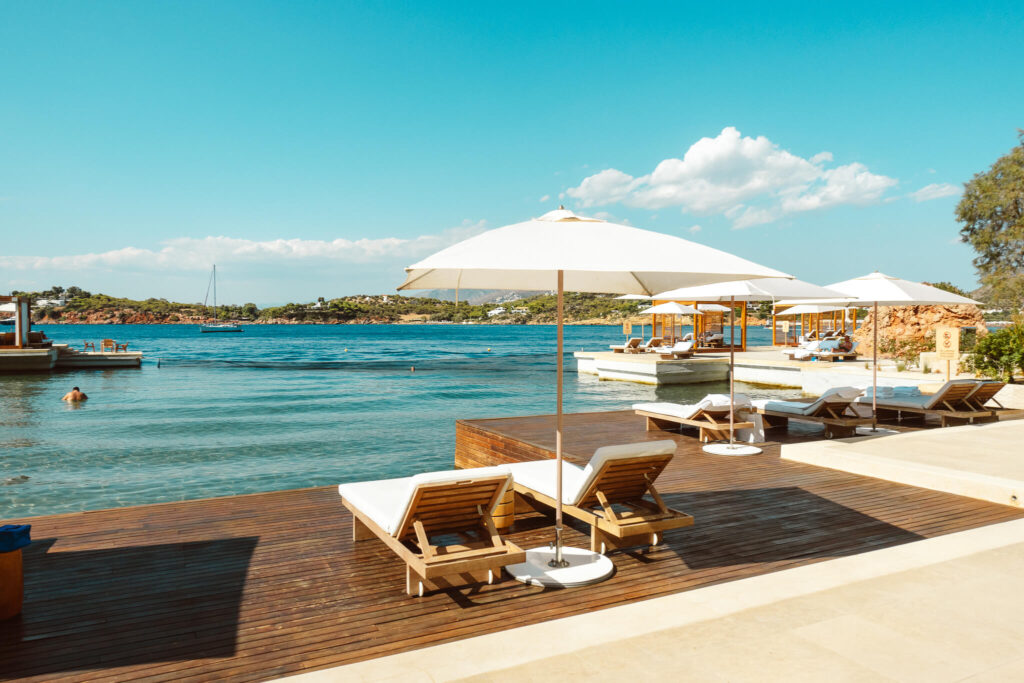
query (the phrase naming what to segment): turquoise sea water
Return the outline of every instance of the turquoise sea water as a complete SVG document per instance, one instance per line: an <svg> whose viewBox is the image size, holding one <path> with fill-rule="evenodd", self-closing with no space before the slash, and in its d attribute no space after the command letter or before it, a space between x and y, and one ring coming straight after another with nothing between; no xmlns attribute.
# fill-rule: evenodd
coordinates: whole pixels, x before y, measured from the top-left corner
<svg viewBox="0 0 1024 683"><path fill-rule="evenodd" d="M431 325L247 326L242 334L199 334L197 327L180 325L40 326L54 340L73 344L110 337L146 354L142 369L75 370L0 376L0 519L338 483L411 474L452 467L455 419L553 413L555 331L552 326ZM622 382L600 382L592 376L575 374L571 351L598 350L623 340L618 326L572 326L566 328L567 364L565 406L567 412L623 409L638 401L664 400L685 402L728 387L723 383L658 388ZM59 400L75 384L91 397L76 407ZM777 389L743 386L738 389L755 396L787 394ZM751 330L750 343L765 343L771 331Z"/></svg>

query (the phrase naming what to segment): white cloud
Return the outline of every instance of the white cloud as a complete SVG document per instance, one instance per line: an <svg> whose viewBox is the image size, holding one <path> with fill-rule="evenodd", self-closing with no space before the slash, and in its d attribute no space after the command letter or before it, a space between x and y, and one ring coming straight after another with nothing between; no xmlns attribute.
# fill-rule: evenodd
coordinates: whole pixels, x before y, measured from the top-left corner
<svg viewBox="0 0 1024 683"><path fill-rule="evenodd" d="M577 186L566 190L565 194L577 200L584 207L620 203L649 210L675 206L696 214L722 214L731 219L735 227L745 227L773 221L789 214L848 204L867 204L879 201L886 190L898 183L896 179L870 172L862 163L852 163L829 169L824 166L834 158L830 152L821 152L806 159L780 148L766 137L743 137L736 128L727 127L715 138L703 138L689 147L682 159L672 158L661 161L649 175L635 177L611 167L586 178Z"/></svg>
<svg viewBox="0 0 1024 683"><path fill-rule="evenodd" d="M298 264L307 263L369 263L396 259L413 260L483 231L484 221L475 222L465 221L462 225L435 235L426 235L411 239L393 237L325 240L283 239L258 241L220 236L197 238L183 237L166 240L161 248L154 250L129 246L105 252L52 256L0 256L0 266L20 270L57 270L76 271L94 269L117 270L205 270L213 261L219 264L238 263Z"/></svg>
<svg viewBox="0 0 1024 683"><path fill-rule="evenodd" d="M922 202L961 194L961 188L956 185L948 183L934 183L925 186L914 192L908 195L917 202Z"/></svg>
<svg viewBox="0 0 1024 683"><path fill-rule="evenodd" d="M544 203L544 202L548 202L551 198L549 194L546 194L541 197L540 196L539 202Z"/></svg>
<svg viewBox="0 0 1024 683"><path fill-rule="evenodd" d="M702 226L698 224L694 224L696 225L690 226L687 230L688 232L692 234L696 234L702 230Z"/></svg>

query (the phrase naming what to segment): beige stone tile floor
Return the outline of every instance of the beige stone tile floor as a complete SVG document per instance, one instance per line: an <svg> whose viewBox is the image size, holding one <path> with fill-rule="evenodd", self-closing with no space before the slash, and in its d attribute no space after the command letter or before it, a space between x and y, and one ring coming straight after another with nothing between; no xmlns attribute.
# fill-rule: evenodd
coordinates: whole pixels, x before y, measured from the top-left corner
<svg viewBox="0 0 1024 683"><path fill-rule="evenodd" d="M780 456L785 460L835 469L1018 507L1024 504L1024 419L1008 419L999 422L924 430L880 436L818 441L783 445Z"/></svg>
<svg viewBox="0 0 1024 683"><path fill-rule="evenodd" d="M295 677L298 681L513 681L623 679L709 681L1024 681L1024 540L1024 519L614 608Z"/></svg>

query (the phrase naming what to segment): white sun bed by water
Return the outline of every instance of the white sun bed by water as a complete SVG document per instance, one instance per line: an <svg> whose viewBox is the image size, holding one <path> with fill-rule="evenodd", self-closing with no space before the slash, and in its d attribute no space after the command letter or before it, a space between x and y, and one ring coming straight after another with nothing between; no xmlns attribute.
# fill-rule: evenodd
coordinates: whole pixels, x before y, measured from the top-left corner
<svg viewBox="0 0 1024 683"><path fill-rule="evenodd" d="M425 590L451 587L454 579L465 584L467 577L475 581L485 574L489 584L503 566L524 561L526 553L515 544L503 540L495 529L491 514L513 482L508 468L501 466L419 474L412 477L344 484L338 486L343 504L353 513L353 541L357 542L378 538L392 549L406 564L407 593L423 596ZM435 545L431 543L432 536L457 535L464 541L458 545Z"/></svg>
<svg viewBox="0 0 1024 683"><path fill-rule="evenodd" d="M563 491L563 512L591 525L591 551L603 553L610 549L643 545L656 545L662 531L693 525L693 518L689 515L666 507L654 486L654 482L674 456L676 445L671 439L631 444L608 446L597 449L585 468L566 462L562 463ZM554 508L556 501L556 460L544 460L511 464L507 466L514 476L517 504L526 503L533 507Z"/></svg>
<svg viewBox="0 0 1024 683"><path fill-rule="evenodd" d="M699 437L702 442L729 438L729 413L733 408L727 394L708 394L700 402L691 405L662 402L656 403L639 403L632 406L636 414L645 417L648 431L694 427L699 429ZM751 406L751 399L743 394L735 394L735 410L733 429L738 430L751 429L754 424L739 417L740 413Z"/></svg>

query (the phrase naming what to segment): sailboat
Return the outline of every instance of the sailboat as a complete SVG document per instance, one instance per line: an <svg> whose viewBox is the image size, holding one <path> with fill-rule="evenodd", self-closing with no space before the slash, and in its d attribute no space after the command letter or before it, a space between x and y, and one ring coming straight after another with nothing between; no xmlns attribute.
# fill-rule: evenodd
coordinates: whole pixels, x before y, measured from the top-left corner
<svg viewBox="0 0 1024 683"><path fill-rule="evenodd" d="M200 325L200 333L229 332L241 332L244 330L234 323L215 323L211 324L206 324ZM217 318L217 303L216 280L216 267L214 263L211 275L210 282L208 283L207 298L204 298L204 307L209 296L211 285L213 292L213 316L215 321Z"/></svg>

